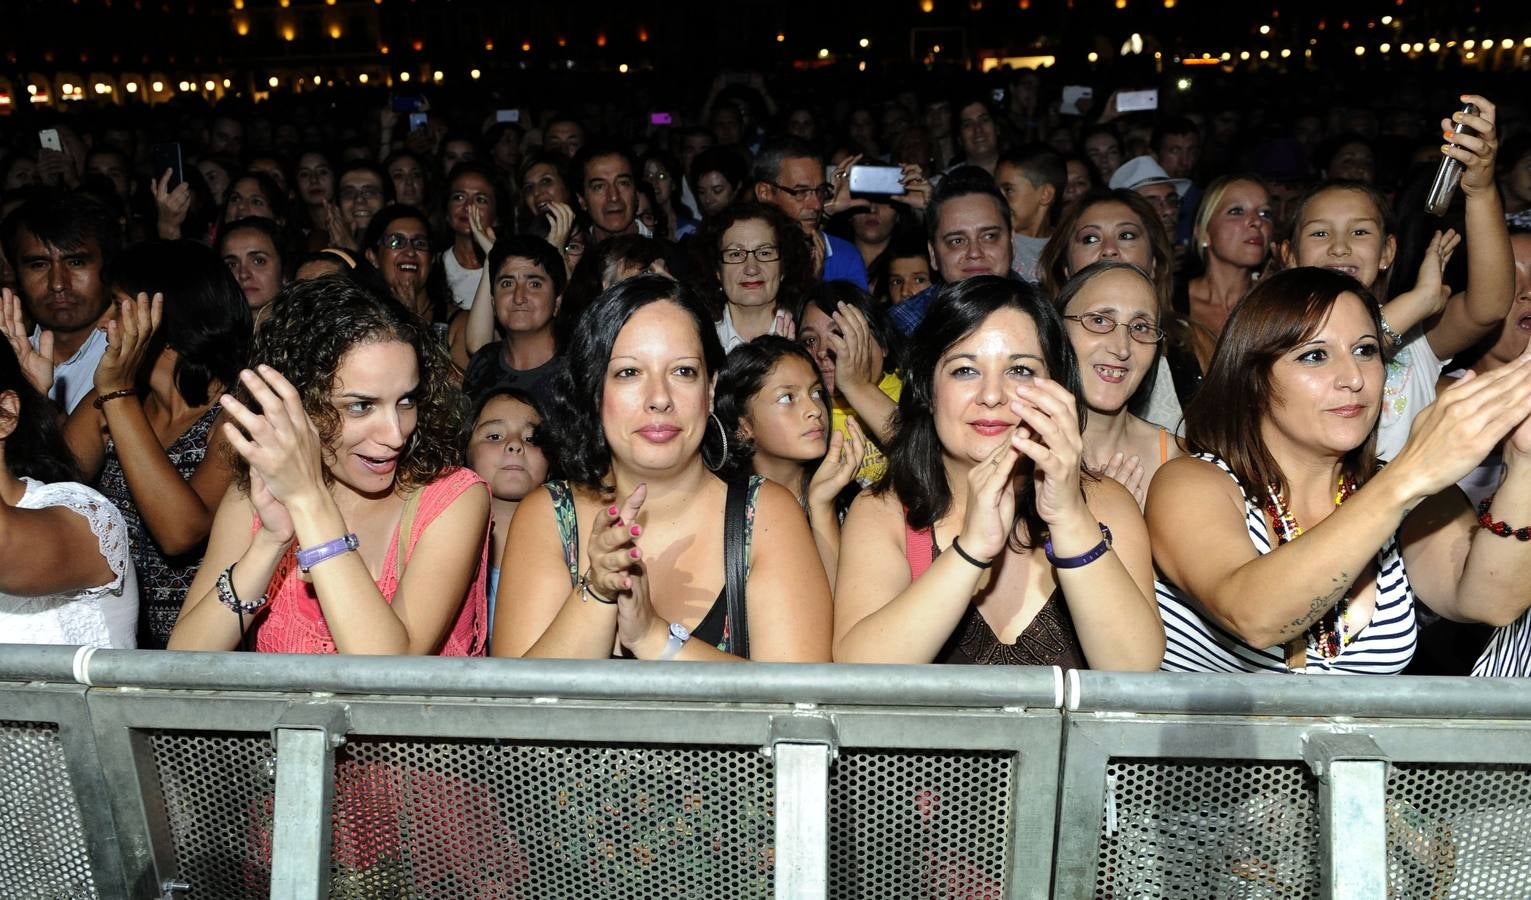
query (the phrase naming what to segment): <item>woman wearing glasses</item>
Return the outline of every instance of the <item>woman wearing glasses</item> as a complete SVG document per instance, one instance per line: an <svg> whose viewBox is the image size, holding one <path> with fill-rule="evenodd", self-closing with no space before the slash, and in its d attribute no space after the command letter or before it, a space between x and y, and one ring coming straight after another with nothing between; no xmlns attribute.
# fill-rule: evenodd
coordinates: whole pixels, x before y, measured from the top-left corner
<svg viewBox="0 0 1531 900"><path fill-rule="evenodd" d="M702 294L710 299L724 352L767 333L792 336L788 313L806 288L811 272L811 257L802 230L775 207L753 203L732 206L709 222L699 247L704 256L696 271L710 273L709 284L702 285Z"/></svg>
<svg viewBox="0 0 1531 900"><path fill-rule="evenodd" d="M1117 478L1133 495L1141 508L1151 479L1161 464L1182 454L1169 432L1134 415L1128 410L1135 400L1151 391L1165 334L1159 324L1159 305L1153 282L1144 271L1131 263L1103 260L1088 265L1066 282L1055 301L1077 359L1082 389L1088 409L1083 436L1084 465L1091 471Z"/></svg>
<svg viewBox="0 0 1531 900"><path fill-rule="evenodd" d="M363 240L367 260L377 267L392 296L406 307L444 332L448 313L448 290L443 278L436 276L427 216L417 208L394 203L380 210L369 225Z"/></svg>

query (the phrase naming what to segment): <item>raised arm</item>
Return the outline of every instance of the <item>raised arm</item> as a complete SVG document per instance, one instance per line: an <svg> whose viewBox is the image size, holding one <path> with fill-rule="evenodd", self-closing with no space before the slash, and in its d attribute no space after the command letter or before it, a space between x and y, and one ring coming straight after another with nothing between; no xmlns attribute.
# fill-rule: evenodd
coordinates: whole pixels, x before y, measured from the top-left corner
<svg viewBox="0 0 1531 900"><path fill-rule="evenodd" d="M893 423L897 403L880 390L883 356L864 314L857 308L841 303L832 317L835 326L825 338L836 355L836 386L868 428L870 435L879 445L888 446L893 436Z"/></svg>
<svg viewBox="0 0 1531 900"><path fill-rule="evenodd" d="M1476 134L1460 133L1442 148L1443 154L1464 163L1460 186L1465 198L1468 282L1465 292L1449 301L1435 324L1426 331L1432 350L1439 359L1447 359L1473 345L1502 322L1514 298L1514 263L1500 195L1495 182L1495 158L1498 147L1494 105L1479 95L1463 95L1461 100L1477 105L1478 115L1453 114ZM1453 120L1442 120L1443 129L1450 130Z"/></svg>
<svg viewBox="0 0 1531 900"><path fill-rule="evenodd" d="M468 315L464 337L464 348L469 358L481 348L494 340L495 323L493 297L493 284L495 275L487 262L497 239L493 227L483 222L477 206L469 204L470 226L476 243L485 255L486 260ZM466 369L466 358L460 364Z"/></svg>

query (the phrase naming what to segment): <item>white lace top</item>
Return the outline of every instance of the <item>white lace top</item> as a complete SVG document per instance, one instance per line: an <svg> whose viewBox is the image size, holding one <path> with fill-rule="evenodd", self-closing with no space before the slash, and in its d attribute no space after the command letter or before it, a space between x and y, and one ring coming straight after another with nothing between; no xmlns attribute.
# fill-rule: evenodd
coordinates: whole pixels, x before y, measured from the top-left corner
<svg viewBox="0 0 1531 900"><path fill-rule="evenodd" d="M126 527L118 509L97 492L73 481L47 484L26 478L26 491L16 508L31 510L63 505L86 519L115 578L105 584L68 593L36 596L16 596L0 592L0 642L81 645L126 649L135 649L139 597L136 577L131 561Z"/></svg>

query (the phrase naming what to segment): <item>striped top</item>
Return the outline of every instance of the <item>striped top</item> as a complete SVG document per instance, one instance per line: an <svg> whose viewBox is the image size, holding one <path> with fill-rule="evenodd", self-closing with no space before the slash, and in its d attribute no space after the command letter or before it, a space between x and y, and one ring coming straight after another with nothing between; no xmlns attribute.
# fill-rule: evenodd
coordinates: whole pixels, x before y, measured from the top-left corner
<svg viewBox="0 0 1531 900"><path fill-rule="evenodd" d="M1400 674L1414 656L1417 637L1415 602L1395 534L1378 553L1377 600L1371 620L1334 659L1324 659L1309 645L1305 673ZM1162 671L1288 673L1284 647L1253 648L1200 613L1198 605L1174 585L1156 578L1156 597L1166 633L1166 649ZM1262 556L1274 548L1260 507L1240 485L1245 501L1245 517L1249 540ZM1195 454L1195 458L1213 463L1234 478L1233 473L1221 459L1209 454Z"/></svg>
<svg viewBox="0 0 1531 900"><path fill-rule="evenodd" d="M1527 611L1511 624L1495 629L1493 636L1476 662L1470 674L1480 677L1531 677L1531 611Z"/></svg>

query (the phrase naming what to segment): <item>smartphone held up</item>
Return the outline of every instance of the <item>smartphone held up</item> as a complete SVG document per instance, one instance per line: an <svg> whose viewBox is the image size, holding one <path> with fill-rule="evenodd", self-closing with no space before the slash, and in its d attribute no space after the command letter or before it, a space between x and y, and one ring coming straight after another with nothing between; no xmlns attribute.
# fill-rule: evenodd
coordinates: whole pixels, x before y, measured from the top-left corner
<svg viewBox="0 0 1531 900"><path fill-rule="evenodd" d="M1431 215L1440 216L1445 214L1451 205L1459 186L1464 167L1461 162L1449 156L1442 155L1425 204L1426 211ZM1454 121L1451 135L1468 134L1475 134L1472 129L1466 127L1464 121ZM1475 104L1467 103L1459 110L1463 116L1476 115L1478 110Z"/></svg>

